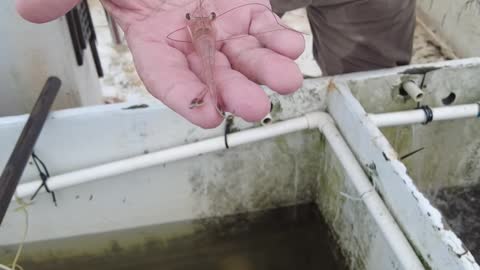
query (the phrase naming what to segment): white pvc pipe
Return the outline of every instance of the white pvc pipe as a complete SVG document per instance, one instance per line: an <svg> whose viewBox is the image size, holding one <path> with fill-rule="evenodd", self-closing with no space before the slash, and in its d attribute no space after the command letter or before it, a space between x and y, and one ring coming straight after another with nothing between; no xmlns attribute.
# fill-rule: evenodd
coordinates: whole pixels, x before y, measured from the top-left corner
<svg viewBox="0 0 480 270"><path fill-rule="evenodd" d="M396 112L377 114L369 114L369 117L376 126L383 127L407 125L425 123L427 119L424 110L420 109L413 110ZM433 116L433 121L440 121L478 117L480 114L480 104L469 104L467 105L461 105L432 108Z"/></svg>
<svg viewBox="0 0 480 270"><path fill-rule="evenodd" d="M339 131L336 127L332 118L327 114L319 114L307 115L311 126L317 124L320 131L325 137L342 166L346 175L351 181L360 197L381 231L385 239L399 259L401 266L399 269L405 269L414 270L424 269L420 261L414 252L381 198L373 186L360 165Z"/></svg>
<svg viewBox="0 0 480 270"><path fill-rule="evenodd" d="M271 114L270 113L264 117L261 121L261 123L263 126L272 124L273 119L272 118Z"/></svg>
<svg viewBox="0 0 480 270"><path fill-rule="evenodd" d="M176 147L148 154L125 159L89 168L83 169L60 175L50 177L48 180L48 187L52 190L56 190L100 179L118 175L133 171L183 159L217 151L226 149L223 136L186 145ZM254 129L244 131L228 135L228 145L232 147L286 134L305 129L308 127L305 116L297 119L284 121L276 124ZM34 181L19 185L16 190L17 196L21 198L31 196L41 184L40 180ZM41 189L40 192L45 192L45 189Z"/></svg>
<svg viewBox="0 0 480 270"><path fill-rule="evenodd" d="M402 84L403 88L408 94L415 102L420 102L423 98L424 94L423 92L415 82L411 81L407 81Z"/></svg>
<svg viewBox="0 0 480 270"><path fill-rule="evenodd" d="M313 129L317 128L322 132L341 164L347 177L351 180L358 194L361 194L361 199L365 204L372 217L378 225L386 240L402 265L401 269L423 269L422 265L400 229L367 177L329 115L322 112L308 114L303 117L285 121L259 128L239 132L228 135L229 146L233 147L274 137L306 129ZM182 159L225 149L224 137L218 137L191 144L172 148L154 153L122 160L49 178L48 185L51 190L55 190L93 181L99 179ZM35 181L17 186L17 196L22 197L32 195L41 183L41 181Z"/></svg>

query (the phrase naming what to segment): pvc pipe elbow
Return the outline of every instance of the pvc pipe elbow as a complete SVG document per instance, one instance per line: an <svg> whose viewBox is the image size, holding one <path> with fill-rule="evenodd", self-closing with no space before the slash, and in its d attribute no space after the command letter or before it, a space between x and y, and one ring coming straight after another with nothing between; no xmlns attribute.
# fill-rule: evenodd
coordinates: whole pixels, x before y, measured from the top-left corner
<svg viewBox="0 0 480 270"><path fill-rule="evenodd" d="M320 131L324 131L323 130L326 125L332 125L335 123L334 122L330 115L325 112L316 112L312 113L309 113L304 116L307 120L309 129L319 129Z"/></svg>

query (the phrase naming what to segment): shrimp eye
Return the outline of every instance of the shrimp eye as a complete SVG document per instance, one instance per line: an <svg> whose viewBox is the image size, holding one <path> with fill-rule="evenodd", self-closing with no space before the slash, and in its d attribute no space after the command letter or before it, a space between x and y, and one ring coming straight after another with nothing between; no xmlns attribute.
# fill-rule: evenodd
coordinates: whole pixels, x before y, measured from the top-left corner
<svg viewBox="0 0 480 270"><path fill-rule="evenodd" d="M190 13L187 13L186 15L186 19L189 20L191 20L191 16Z"/></svg>
<svg viewBox="0 0 480 270"><path fill-rule="evenodd" d="M216 17L216 13L215 12L211 12L211 20L214 20Z"/></svg>

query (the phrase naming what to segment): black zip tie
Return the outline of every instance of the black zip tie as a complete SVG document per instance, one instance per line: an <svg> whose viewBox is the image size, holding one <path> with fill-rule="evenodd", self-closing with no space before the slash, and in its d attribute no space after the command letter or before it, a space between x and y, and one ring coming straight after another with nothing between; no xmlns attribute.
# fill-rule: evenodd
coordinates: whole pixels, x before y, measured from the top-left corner
<svg viewBox="0 0 480 270"><path fill-rule="evenodd" d="M425 149L424 148L424 147L421 148L414 151L404 155L401 158L400 156L400 160L403 160L411 156L412 156L417 153Z"/></svg>
<svg viewBox="0 0 480 270"><path fill-rule="evenodd" d="M234 116L230 115L226 118L226 123L224 136L224 140L226 149L228 149L230 148L228 144L227 136L230 132L231 127L233 123L233 117Z"/></svg>
<svg viewBox="0 0 480 270"><path fill-rule="evenodd" d="M42 160L33 152L32 153L32 158L39 173L40 177L42 181L41 185L40 185L32 196L31 199L32 201L36 196L43 186L44 187L46 191L52 195L52 198L55 206L57 207L57 203L55 193L49 189L47 185L47 181L50 176L50 175L47 168ZM40 168L40 165L41 165L42 168Z"/></svg>
<svg viewBox="0 0 480 270"><path fill-rule="evenodd" d="M424 112L426 117L426 121L422 124L426 125L431 122L433 121L433 112L431 108L427 105L424 105L419 107L420 110L421 108Z"/></svg>

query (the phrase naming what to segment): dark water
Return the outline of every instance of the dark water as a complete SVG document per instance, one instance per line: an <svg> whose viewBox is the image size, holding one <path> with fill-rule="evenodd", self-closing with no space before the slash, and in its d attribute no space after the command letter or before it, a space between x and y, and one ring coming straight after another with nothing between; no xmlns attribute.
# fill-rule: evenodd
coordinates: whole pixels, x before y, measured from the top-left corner
<svg viewBox="0 0 480 270"><path fill-rule="evenodd" d="M480 184L477 185L464 187L456 187L446 188L439 191L435 199L436 205L443 214L448 224L452 227L453 231L457 234L476 259L478 261L480 261Z"/></svg>
<svg viewBox="0 0 480 270"><path fill-rule="evenodd" d="M347 269L343 264L343 260L334 243L323 220L315 205L308 204L299 206L285 208L245 215L240 215L217 219L207 219L195 221L197 227L203 228L188 236L183 236L162 244L152 240L140 248L129 249L119 246L112 248L113 252L109 252L101 255L88 255L61 259L58 255L55 260L34 262L26 257L20 264L26 269L70 270L83 269L95 270L124 269L147 270L153 269L176 270L217 270L262 270L321 269L336 270Z"/></svg>

